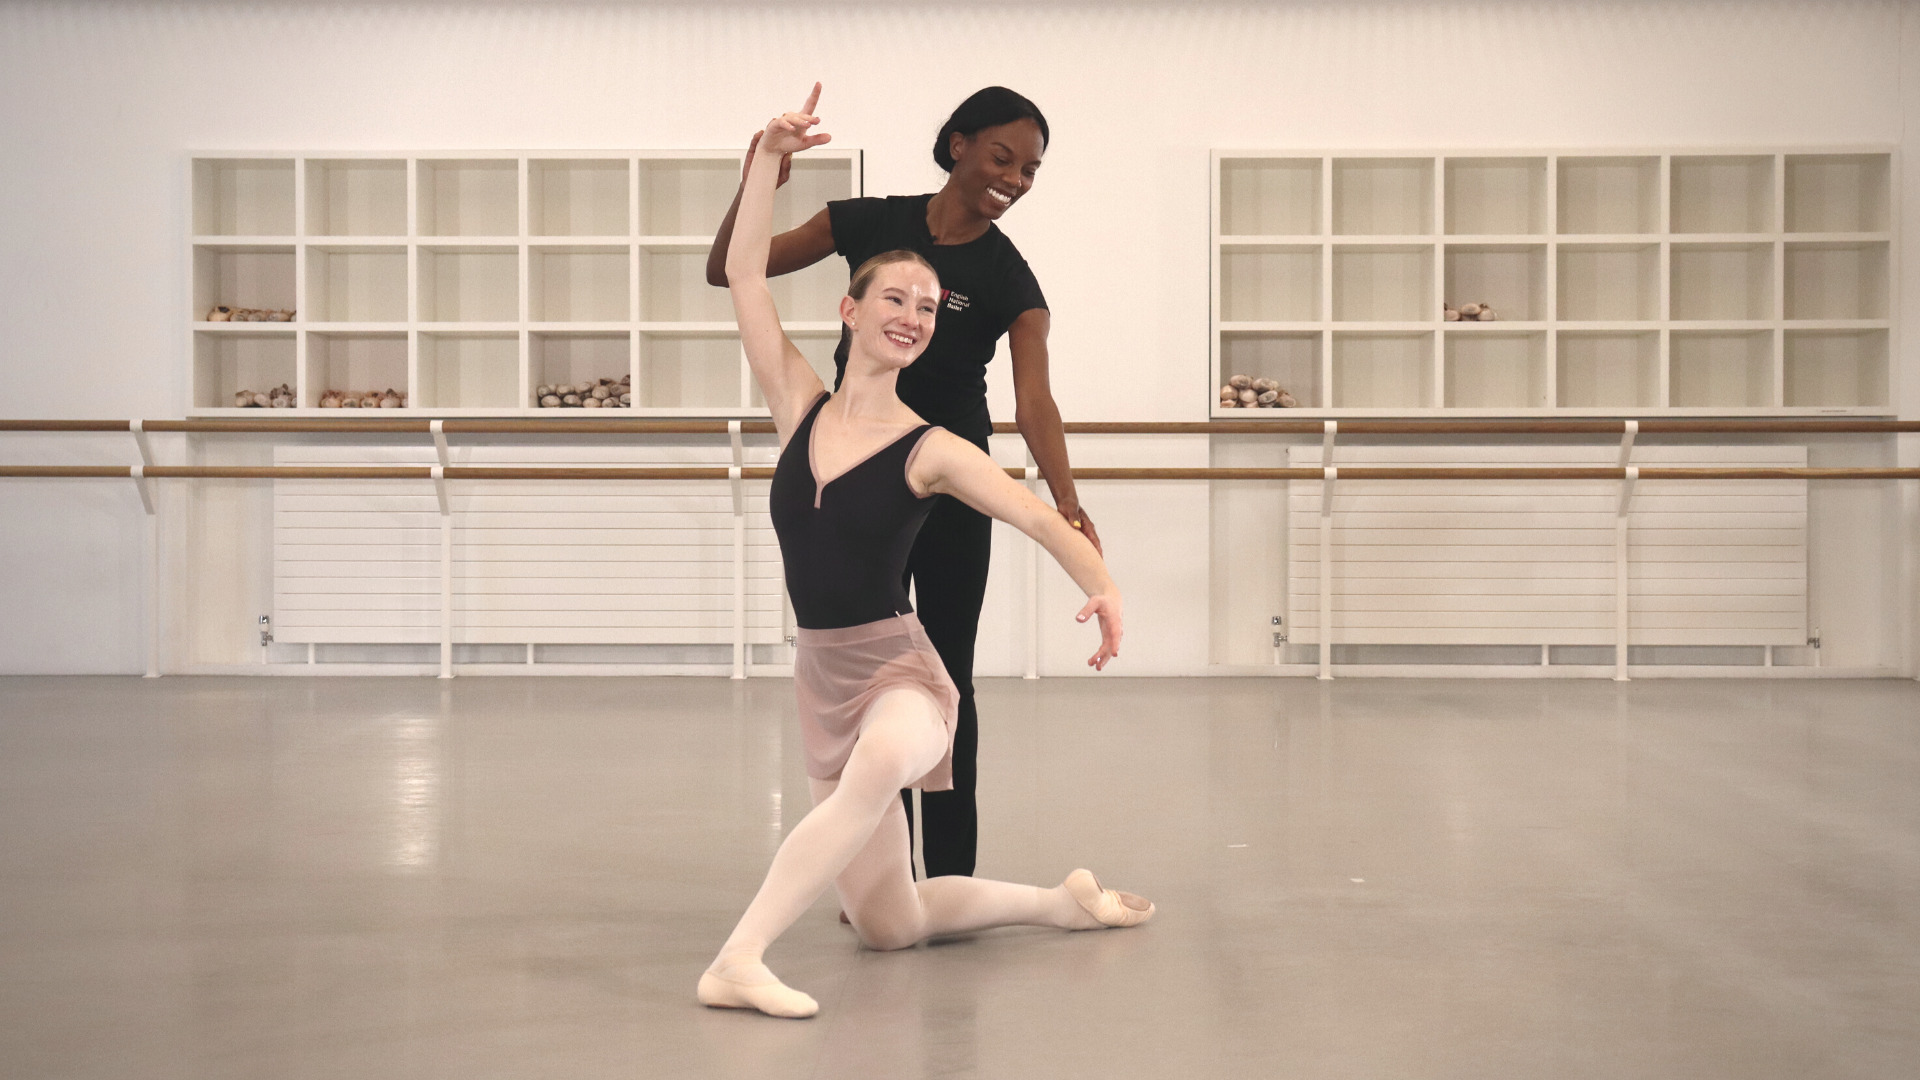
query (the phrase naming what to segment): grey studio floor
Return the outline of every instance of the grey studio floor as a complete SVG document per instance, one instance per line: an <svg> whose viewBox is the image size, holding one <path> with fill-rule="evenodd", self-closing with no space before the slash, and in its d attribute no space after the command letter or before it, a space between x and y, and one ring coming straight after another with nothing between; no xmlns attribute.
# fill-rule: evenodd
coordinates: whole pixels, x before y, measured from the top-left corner
<svg viewBox="0 0 1920 1080"><path fill-rule="evenodd" d="M1912 1077L1920 1060L1920 683L1821 681L990 680L982 682L983 874L1052 885L1078 864L1160 903L1152 924L1125 931L1002 930L889 955L861 950L825 899L769 955L778 972L822 1001L820 1016L802 1023L699 1008L692 987L806 802L787 680L132 678L0 678L0 1077L879 1077Z"/></svg>

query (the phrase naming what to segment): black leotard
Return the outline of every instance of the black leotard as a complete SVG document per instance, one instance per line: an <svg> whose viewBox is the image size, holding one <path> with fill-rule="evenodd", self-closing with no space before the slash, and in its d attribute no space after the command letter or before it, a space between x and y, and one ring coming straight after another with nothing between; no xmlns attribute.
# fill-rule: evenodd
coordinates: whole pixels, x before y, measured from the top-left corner
<svg viewBox="0 0 1920 1080"><path fill-rule="evenodd" d="M823 393L794 433L778 461L769 496L771 520L779 540L788 591L799 627L815 631L861 625L912 611L903 578L908 554L936 499L914 496L905 475L913 453L933 425L919 426L821 485L812 467L811 442L815 422L829 395Z"/></svg>

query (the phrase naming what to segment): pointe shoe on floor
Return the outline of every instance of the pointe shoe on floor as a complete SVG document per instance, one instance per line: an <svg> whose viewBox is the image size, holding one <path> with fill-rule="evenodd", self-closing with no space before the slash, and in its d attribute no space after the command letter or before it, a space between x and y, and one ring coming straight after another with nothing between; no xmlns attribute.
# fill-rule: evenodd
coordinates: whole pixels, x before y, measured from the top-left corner
<svg viewBox="0 0 1920 1080"><path fill-rule="evenodd" d="M714 1008L755 1009L768 1015L783 1018L807 1018L816 1014L820 1006L809 995L786 986L763 965L754 964L724 975L710 969L703 974L698 983L696 997L701 1004Z"/></svg>
<svg viewBox="0 0 1920 1080"><path fill-rule="evenodd" d="M1130 927L1146 922L1156 911L1155 905L1135 894L1104 888L1092 872L1085 869L1076 869L1065 879L1063 886L1081 907L1104 927Z"/></svg>

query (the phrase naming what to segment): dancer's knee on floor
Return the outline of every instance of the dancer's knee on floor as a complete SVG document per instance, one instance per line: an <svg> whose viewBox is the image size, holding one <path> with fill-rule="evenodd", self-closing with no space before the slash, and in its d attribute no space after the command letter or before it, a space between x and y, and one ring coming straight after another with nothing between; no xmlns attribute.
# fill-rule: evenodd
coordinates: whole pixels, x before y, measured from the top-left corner
<svg viewBox="0 0 1920 1080"><path fill-rule="evenodd" d="M912 926L893 920L854 920L856 935L864 947L877 951L894 951L912 947L920 942L923 936L917 919Z"/></svg>

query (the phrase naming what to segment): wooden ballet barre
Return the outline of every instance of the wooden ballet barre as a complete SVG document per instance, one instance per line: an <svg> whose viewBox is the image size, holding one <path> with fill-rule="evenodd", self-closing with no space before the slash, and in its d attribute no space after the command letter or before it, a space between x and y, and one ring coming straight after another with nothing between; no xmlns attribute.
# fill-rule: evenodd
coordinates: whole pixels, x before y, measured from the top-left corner
<svg viewBox="0 0 1920 1080"><path fill-rule="evenodd" d="M449 466L439 470L445 480L730 480L737 471L727 466L537 467ZM1628 478L1622 467L1469 467L1355 467L1332 469L1337 480L1412 481L1574 480L1617 481ZM433 480L434 466L160 466L146 467L140 475L147 479L398 479ZM1640 480L1920 480L1920 468L1673 468L1639 467L1635 474ZM1183 480L1190 481L1327 480L1329 471L1318 467L1296 468L1092 468L1075 470L1076 479L1095 481ZM133 478L132 466L0 466L0 478ZM738 468L738 480L770 480L776 471L771 465ZM1015 480L1028 478L1025 468L1011 467L1004 471Z"/></svg>
<svg viewBox="0 0 1920 1080"><path fill-rule="evenodd" d="M440 422L444 434L543 434L566 435L637 434L729 434L730 420L571 418L446 419ZM432 419L375 417L343 419L265 418L158 420L143 422L147 433L230 434L429 434ZM1623 435L1624 420L1390 420L1342 419L1337 421L1341 435ZM1920 421L1845 419L1760 419L1744 420L1720 419L1647 419L1638 421L1639 434L1920 434ZM1170 422L1066 422L1065 433L1089 435L1321 435L1327 420L1293 420ZM128 432L132 422L123 420L0 420L0 432ZM770 419L737 420L742 434L774 434ZM1002 422L993 424L994 434L1018 434L1017 424Z"/></svg>

